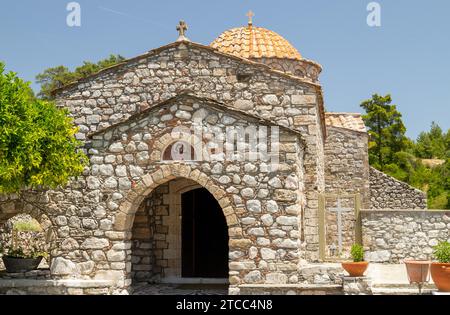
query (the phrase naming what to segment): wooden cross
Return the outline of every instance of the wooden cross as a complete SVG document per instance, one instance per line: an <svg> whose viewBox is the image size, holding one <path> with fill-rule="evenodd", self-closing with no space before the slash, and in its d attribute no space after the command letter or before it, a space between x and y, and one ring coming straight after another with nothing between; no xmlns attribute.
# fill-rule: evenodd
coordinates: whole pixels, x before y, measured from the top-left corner
<svg viewBox="0 0 450 315"><path fill-rule="evenodd" d="M253 17L256 15L250 10L247 14L246 16L249 18L248 24L249 26L253 25Z"/></svg>
<svg viewBox="0 0 450 315"><path fill-rule="evenodd" d="M176 29L179 33L179 39L177 40L187 40L185 34L188 29L188 27L185 21L180 21L178 27L177 25Z"/></svg>

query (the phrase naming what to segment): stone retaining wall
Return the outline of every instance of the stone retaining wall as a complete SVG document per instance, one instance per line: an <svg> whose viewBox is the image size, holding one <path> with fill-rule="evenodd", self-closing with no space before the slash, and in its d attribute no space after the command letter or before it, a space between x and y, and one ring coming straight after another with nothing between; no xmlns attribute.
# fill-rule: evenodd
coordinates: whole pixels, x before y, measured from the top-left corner
<svg viewBox="0 0 450 315"><path fill-rule="evenodd" d="M370 209L427 209L427 194L409 185L379 171L372 167L370 167L370 193L371 197L370 204Z"/></svg>
<svg viewBox="0 0 450 315"><path fill-rule="evenodd" d="M343 290L342 285L288 285L269 285L265 285L249 285L241 286L239 294L244 295L343 295Z"/></svg>
<svg viewBox="0 0 450 315"><path fill-rule="evenodd" d="M441 241L450 240L450 211L424 210L365 210L361 212L362 218L362 222L363 242L366 249L366 259L373 262L393 263L397 263L401 262L405 259L432 259L433 246L437 245Z"/></svg>
<svg viewBox="0 0 450 315"><path fill-rule="evenodd" d="M49 279L41 274L30 277L30 275L21 274L17 274L5 276L0 274L0 295L106 295L129 294L127 290L118 289L114 282L106 280L85 280L71 279L59 280Z"/></svg>

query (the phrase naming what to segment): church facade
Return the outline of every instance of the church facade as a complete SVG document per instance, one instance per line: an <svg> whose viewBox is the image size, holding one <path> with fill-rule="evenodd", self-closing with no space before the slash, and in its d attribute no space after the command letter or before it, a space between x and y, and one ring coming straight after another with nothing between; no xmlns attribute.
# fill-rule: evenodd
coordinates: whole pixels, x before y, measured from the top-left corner
<svg viewBox="0 0 450 315"><path fill-rule="evenodd" d="M55 245L51 253L50 273L53 278L105 282L105 293L125 293L137 282L174 283L221 280L229 283L229 293L238 294L246 285L284 285L312 282L302 271L333 256L332 251L346 249L357 241L358 209L426 209L426 195L369 168L368 159L368 135L360 114L326 112L319 77L321 65L303 58L297 50L278 34L250 23L246 26L226 31L209 46L193 43L184 36L185 25L181 23L179 40L136 57L55 91L58 106L67 108L79 129L76 137L84 142L90 163L82 176L72 181L68 187L39 196L29 193L42 207L11 201L11 207L0 216L3 221L20 211L47 217L55 232ZM323 211L328 207L335 207L338 199L349 211L342 214L344 222L338 226L336 213Z"/></svg>

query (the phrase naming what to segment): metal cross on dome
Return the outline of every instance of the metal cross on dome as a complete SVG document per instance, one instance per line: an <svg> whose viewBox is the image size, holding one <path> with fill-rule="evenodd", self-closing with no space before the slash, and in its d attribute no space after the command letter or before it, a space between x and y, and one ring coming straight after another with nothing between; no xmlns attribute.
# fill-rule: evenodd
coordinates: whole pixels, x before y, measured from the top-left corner
<svg viewBox="0 0 450 315"><path fill-rule="evenodd" d="M249 18L248 24L249 26L253 25L253 18L255 15L251 10L247 13L247 17Z"/></svg>
<svg viewBox="0 0 450 315"><path fill-rule="evenodd" d="M185 21L181 20L176 28L176 29L179 33L179 37L178 37L177 41L186 41L190 40L185 36L185 34L188 29L188 27Z"/></svg>

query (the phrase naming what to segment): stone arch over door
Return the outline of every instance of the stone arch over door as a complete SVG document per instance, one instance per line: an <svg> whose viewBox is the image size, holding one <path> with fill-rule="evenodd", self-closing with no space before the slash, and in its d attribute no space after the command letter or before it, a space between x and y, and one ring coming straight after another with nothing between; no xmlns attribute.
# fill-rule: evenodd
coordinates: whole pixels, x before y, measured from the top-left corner
<svg viewBox="0 0 450 315"><path fill-rule="evenodd" d="M206 189L216 200L221 208L227 224L229 241L229 251L231 252L233 248L231 240L235 241L243 238L243 233L236 212L236 210L226 192L224 187L220 186L208 176L197 169L192 168L190 165L179 163L166 163L160 165L158 169L144 176L128 193L124 201L120 204L119 209L115 216L114 222L114 230L118 232L124 232L125 237L124 242L131 242L132 233L134 218L139 206L146 197L159 186L177 179L187 179L191 181L192 185L181 188L180 191L188 191L195 188L201 187ZM127 267L125 275L127 279L131 279L131 267ZM131 258L131 253L127 257L128 262ZM229 260L230 265L233 260Z"/></svg>

